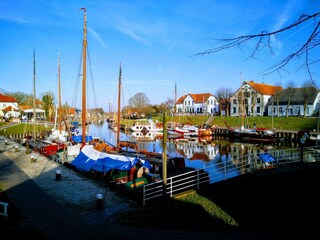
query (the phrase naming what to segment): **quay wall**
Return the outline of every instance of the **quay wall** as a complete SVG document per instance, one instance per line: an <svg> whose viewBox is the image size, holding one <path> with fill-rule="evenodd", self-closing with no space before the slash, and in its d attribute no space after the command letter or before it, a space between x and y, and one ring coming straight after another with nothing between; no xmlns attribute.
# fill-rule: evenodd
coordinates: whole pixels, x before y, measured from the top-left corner
<svg viewBox="0 0 320 240"><path fill-rule="evenodd" d="M293 141L293 140L298 138L297 134L299 133L297 131L289 130L276 130L276 136L278 139L282 139L286 141ZM217 136L226 136L228 132L228 128L226 127L216 127L215 130L214 135Z"/></svg>

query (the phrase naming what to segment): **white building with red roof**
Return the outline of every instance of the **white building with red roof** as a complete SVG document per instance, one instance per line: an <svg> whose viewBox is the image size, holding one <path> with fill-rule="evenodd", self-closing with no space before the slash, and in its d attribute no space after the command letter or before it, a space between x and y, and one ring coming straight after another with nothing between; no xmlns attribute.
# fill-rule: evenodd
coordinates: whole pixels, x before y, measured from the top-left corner
<svg viewBox="0 0 320 240"><path fill-rule="evenodd" d="M176 103L176 113L185 113L204 114L214 114L218 112L219 112L219 104L215 96L210 93L192 94L188 94L183 96L178 99Z"/></svg>
<svg viewBox="0 0 320 240"><path fill-rule="evenodd" d="M20 116L20 112L17 100L13 97L12 96L6 95L0 93L0 117L3 118L16 118Z"/></svg>
<svg viewBox="0 0 320 240"><path fill-rule="evenodd" d="M247 81L249 82L244 81L240 87L230 98L231 102L231 111L230 116L262 116L267 115L267 105L270 97L278 93L282 90L282 86L275 86L262 83L257 83L253 81Z"/></svg>

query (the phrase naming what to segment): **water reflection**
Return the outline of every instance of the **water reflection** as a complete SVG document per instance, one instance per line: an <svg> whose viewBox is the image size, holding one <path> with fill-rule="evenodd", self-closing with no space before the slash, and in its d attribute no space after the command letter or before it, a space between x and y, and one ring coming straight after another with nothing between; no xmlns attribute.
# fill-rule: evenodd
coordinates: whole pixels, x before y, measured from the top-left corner
<svg viewBox="0 0 320 240"><path fill-rule="evenodd" d="M210 137L203 139L197 138L170 138L167 142L167 153L170 158L180 157L185 159L185 166L197 169L203 169L209 173L211 182L215 182L242 174L251 170L246 166L251 166L261 164L261 161L259 161L258 154L272 150L284 149L284 147L273 145L262 145L249 143L235 142L231 142L224 139L214 139L214 137ZM162 142L163 134L156 134L156 133L144 135L141 133L137 133L127 132L129 133L120 132L120 141L137 141L139 150L146 150L150 152L163 153ZM91 136L97 136L114 145L116 145L116 133L109 129L106 121L98 121L100 122L90 124L89 128Z"/></svg>
<svg viewBox="0 0 320 240"><path fill-rule="evenodd" d="M219 155L228 155L230 159L237 158L244 155L255 152L259 149L269 148L273 145L266 145L262 146L255 144L235 142L230 142L225 139L213 139L211 136L205 139L203 138L170 138L167 142L167 152L170 157L182 157L193 160L210 161L215 159ZM148 151L163 152L162 145L162 133L152 133L144 136L142 133L120 132L120 141L137 141L140 149L144 149ZM109 129L106 121L97 121L89 125L89 131L92 136L97 136L114 145L116 145L116 132Z"/></svg>

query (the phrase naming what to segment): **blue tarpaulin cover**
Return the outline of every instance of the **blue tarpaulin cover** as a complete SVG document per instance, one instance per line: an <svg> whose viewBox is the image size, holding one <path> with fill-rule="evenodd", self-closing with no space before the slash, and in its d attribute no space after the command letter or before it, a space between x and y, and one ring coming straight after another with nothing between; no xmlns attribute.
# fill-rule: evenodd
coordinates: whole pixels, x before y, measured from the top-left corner
<svg viewBox="0 0 320 240"><path fill-rule="evenodd" d="M73 137L72 135L72 140L77 143L81 143L82 141L82 135L78 135L76 136L75 134ZM93 139L93 137L91 136L86 136L85 141L88 142L92 141Z"/></svg>
<svg viewBox="0 0 320 240"><path fill-rule="evenodd" d="M142 166L151 169L151 165L148 161L144 160L134 157L129 157L121 155L115 154L110 154L96 150L92 146L86 145L82 149L78 155L70 164L80 170L85 171L95 170L101 172L107 172L113 169L122 170L130 170L134 166L140 161Z"/></svg>
<svg viewBox="0 0 320 240"><path fill-rule="evenodd" d="M267 153L262 153L264 154L260 154L259 157L264 163L271 162L277 161L276 160L271 154Z"/></svg>

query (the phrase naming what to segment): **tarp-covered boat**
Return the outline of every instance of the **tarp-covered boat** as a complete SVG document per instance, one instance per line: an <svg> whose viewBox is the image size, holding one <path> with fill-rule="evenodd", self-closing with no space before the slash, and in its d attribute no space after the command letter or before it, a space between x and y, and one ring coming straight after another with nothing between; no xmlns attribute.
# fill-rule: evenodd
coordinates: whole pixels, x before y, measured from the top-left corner
<svg viewBox="0 0 320 240"><path fill-rule="evenodd" d="M151 170L152 166L148 161L135 157L129 157L118 154L110 154L102 152L95 150L91 145L85 145L81 150L76 158L70 164L79 170L84 171L90 171L92 170L100 172L107 172L111 170L129 170L136 166L137 164L141 164L141 167L145 167Z"/></svg>

